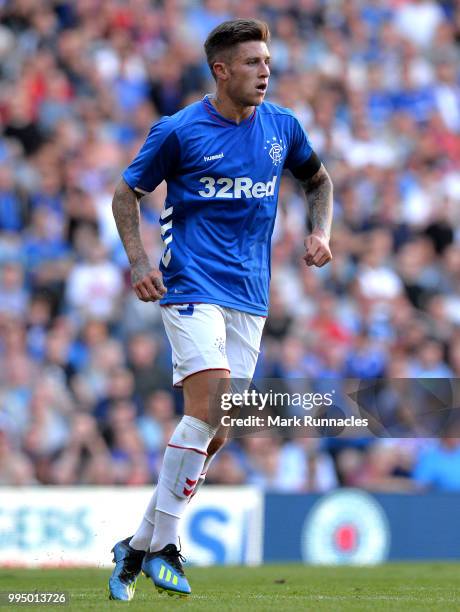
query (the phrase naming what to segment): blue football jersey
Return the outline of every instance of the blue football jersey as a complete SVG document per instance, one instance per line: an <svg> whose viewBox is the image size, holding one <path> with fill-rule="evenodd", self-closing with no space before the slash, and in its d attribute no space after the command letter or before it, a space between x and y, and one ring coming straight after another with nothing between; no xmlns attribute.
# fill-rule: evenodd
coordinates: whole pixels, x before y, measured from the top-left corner
<svg viewBox="0 0 460 612"><path fill-rule="evenodd" d="M170 117L164 117L152 126L145 142L137 156L123 174L123 178L131 188L141 193L152 192L163 180L167 180L167 198L160 218L161 234L165 248L159 265L167 291L160 304L189 303L211 303L259 315L267 315L270 274L271 238L275 220L280 182L283 168L294 170L307 161L312 153L312 147L303 128L290 110L267 102L262 103L250 117L238 124L220 115L207 96Z"/></svg>

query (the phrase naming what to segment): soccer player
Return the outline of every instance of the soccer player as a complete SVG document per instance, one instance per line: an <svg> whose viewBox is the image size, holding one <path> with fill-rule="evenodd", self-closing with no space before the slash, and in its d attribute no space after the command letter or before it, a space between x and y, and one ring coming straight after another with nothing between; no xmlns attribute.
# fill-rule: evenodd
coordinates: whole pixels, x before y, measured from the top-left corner
<svg viewBox="0 0 460 612"><path fill-rule="evenodd" d="M115 568L109 583L111 599L131 600L140 570L150 577L158 590L185 596L192 592L183 571L178 536L179 524L191 497L204 480L210 461L225 440L212 424L208 412L212 382L230 377L249 380L253 377L268 305L271 236L274 226L282 169L290 169L305 191L313 231L305 240L305 261L308 266L323 266L332 259L329 243L332 213L332 184L327 172L312 148L304 130L291 111L264 101L270 76L269 31L266 23L253 19L239 19L223 22L210 33L204 45L208 63L216 84L216 92L153 125L137 157L124 172L113 199L113 214L130 263L133 288L141 301L160 302L162 317L173 353L173 384L183 388L185 413L167 445L157 487L136 533L113 546ZM167 198L159 220L164 249L159 268L153 267L141 241L139 229L139 198L155 189L165 179L167 183Z"/></svg>

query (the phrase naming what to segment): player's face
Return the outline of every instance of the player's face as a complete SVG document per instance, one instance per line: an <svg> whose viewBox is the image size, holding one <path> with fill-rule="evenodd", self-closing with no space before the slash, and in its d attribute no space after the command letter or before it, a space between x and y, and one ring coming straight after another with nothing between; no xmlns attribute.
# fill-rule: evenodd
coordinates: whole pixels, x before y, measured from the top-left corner
<svg viewBox="0 0 460 612"><path fill-rule="evenodd" d="M249 41L251 42L240 43L232 55L231 60L228 66L228 79L226 83L226 87L227 95L236 103L243 106L256 106L261 104L264 98L268 86L268 82L270 74L270 55L266 43L258 41Z"/></svg>

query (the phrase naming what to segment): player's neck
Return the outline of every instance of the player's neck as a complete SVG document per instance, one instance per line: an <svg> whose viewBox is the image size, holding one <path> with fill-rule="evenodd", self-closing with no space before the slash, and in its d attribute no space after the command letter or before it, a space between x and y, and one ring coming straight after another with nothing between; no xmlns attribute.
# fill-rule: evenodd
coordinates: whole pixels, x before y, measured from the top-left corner
<svg viewBox="0 0 460 612"><path fill-rule="evenodd" d="M255 107L253 106L243 106L236 104L228 97L218 93L217 93L210 97L210 100L215 109L225 118L234 121L238 124L248 118L253 114Z"/></svg>

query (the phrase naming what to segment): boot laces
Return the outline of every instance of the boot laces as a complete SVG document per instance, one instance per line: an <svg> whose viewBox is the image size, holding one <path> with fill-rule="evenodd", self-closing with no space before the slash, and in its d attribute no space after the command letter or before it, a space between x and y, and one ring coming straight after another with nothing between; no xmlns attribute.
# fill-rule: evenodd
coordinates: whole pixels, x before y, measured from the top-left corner
<svg viewBox="0 0 460 612"><path fill-rule="evenodd" d="M181 548L177 549L177 547L173 544L168 544L164 549L162 554L166 559L171 566L175 568L182 576L184 573L182 563L186 563L186 559L181 553Z"/></svg>

